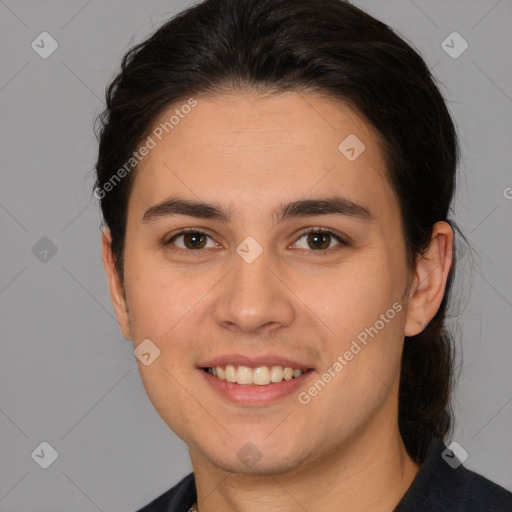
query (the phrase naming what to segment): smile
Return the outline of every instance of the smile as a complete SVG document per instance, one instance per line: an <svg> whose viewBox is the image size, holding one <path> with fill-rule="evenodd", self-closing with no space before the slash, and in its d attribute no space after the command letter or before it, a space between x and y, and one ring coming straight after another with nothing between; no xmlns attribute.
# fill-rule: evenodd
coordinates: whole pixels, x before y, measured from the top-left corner
<svg viewBox="0 0 512 512"><path fill-rule="evenodd" d="M247 366L228 364L229 365L204 368L206 372L220 380L224 380L228 382L243 385L252 385L265 386L274 383L279 383L285 380L287 381L298 378L303 374L308 372L310 369L302 369L280 366L260 366L253 368Z"/></svg>

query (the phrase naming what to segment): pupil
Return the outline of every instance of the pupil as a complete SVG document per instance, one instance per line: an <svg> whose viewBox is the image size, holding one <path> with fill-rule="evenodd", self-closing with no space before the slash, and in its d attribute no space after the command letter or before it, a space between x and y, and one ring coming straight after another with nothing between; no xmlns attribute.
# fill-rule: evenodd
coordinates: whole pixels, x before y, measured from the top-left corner
<svg viewBox="0 0 512 512"><path fill-rule="evenodd" d="M192 247L189 247L189 245L186 240L195 240L199 239L204 238L202 234L198 233L189 233L184 235L185 245L189 248L198 248L201 242L197 243L194 241L192 241Z"/></svg>
<svg viewBox="0 0 512 512"><path fill-rule="evenodd" d="M322 246L316 245L313 246L314 250L328 247L329 243L325 243L326 240L328 240L329 234L315 233L309 235L309 241L313 241L314 240L313 244L317 244L316 243L319 239L322 240L323 238L324 244L323 242Z"/></svg>
<svg viewBox="0 0 512 512"><path fill-rule="evenodd" d="M309 243L312 243L312 246L315 250L320 249L327 248L329 244L329 235L322 233L314 233L309 235L308 240ZM204 239L201 245L201 239L204 238L202 234L198 233L189 233L184 236L186 245L190 248L187 241L191 242L191 248L203 247L204 243Z"/></svg>

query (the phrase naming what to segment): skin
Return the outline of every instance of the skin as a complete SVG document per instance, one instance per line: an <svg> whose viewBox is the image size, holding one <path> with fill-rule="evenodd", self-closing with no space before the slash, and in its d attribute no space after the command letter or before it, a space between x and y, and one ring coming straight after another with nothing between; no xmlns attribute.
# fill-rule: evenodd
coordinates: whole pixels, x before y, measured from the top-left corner
<svg viewBox="0 0 512 512"><path fill-rule="evenodd" d="M445 221L435 224L430 249L418 258L416 269L408 271L397 199L387 180L379 138L370 125L345 103L318 95L295 92L263 97L239 93L198 99L198 105L147 155L138 168L128 207L125 253L125 296L114 267L108 230L103 234L103 257L113 303L123 335L137 345L147 337L162 351L149 367L136 360L147 395L166 424L187 443L197 483L199 511L313 511L391 511L409 487L419 468L408 456L398 430L398 389L403 338L419 333L440 307L452 258L453 232ZM310 363L319 378L367 327L371 326L397 301L403 308L308 404L300 404L295 393L263 407L243 407L227 402L206 384L196 365L209 358L235 352L254 356L271 352ZM328 196L335 192L369 207L375 218L373 222L337 215L319 215L289 219L277 225L270 212L284 202ZM171 196L218 203L234 211L230 223L181 215L143 223L144 211ZM320 250L301 232L308 227L321 227L352 239L349 247L330 238ZM186 227L201 229L208 234L200 251L183 235L166 247L159 243ZM367 147L352 163L337 148L349 134L355 134ZM237 246L251 235L264 250L250 265L236 253ZM250 466L236 454L248 441L261 458Z"/></svg>

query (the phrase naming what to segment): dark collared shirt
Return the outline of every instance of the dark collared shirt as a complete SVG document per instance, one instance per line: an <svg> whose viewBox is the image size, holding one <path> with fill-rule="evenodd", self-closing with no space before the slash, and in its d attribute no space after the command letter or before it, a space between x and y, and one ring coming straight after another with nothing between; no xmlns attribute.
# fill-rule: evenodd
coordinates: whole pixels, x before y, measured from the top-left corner
<svg viewBox="0 0 512 512"><path fill-rule="evenodd" d="M430 447L426 458L411 485L393 512L512 512L512 493L482 476L460 465L454 468L441 455L446 448L442 440L435 440ZM194 474L190 473L176 485L136 512L187 512L196 500L196 491Z"/></svg>

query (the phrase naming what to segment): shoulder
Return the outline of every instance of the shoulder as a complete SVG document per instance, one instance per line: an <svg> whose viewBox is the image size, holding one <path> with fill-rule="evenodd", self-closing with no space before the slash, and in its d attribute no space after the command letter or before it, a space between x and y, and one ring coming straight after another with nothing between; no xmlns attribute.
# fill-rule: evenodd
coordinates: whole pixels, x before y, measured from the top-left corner
<svg viewBox="0 0 512 512"><path fill-rule="evenodd" d="M170 489L156 498L148 504L136 511L137 512L181 512L192 505L196 498L196 491L194 474L190 473Z"/></svg>
<svg viewBox="0 0 512 512"><path fill-rule="evenodd" d="M481 475L462 466L459 469L458 477L452 480L453 484L454 504L458 502L465 507L459 510L471 512L512 512L512 493ZM446 493L449 494L450 490L446 488ZM449 496L446 496L446 500L449 501Z"/></svg>
<svg viewBox="0 0 512 512"><path fill-rule="evenodd" d="M437 439L432 442L426 459L421 466L413 482L394 512L512 512L512 493L481 475L465 467L461 463L453 464L454 453L447 448L441 440ZM450 460L452 464L446 461Z"/></svg>

